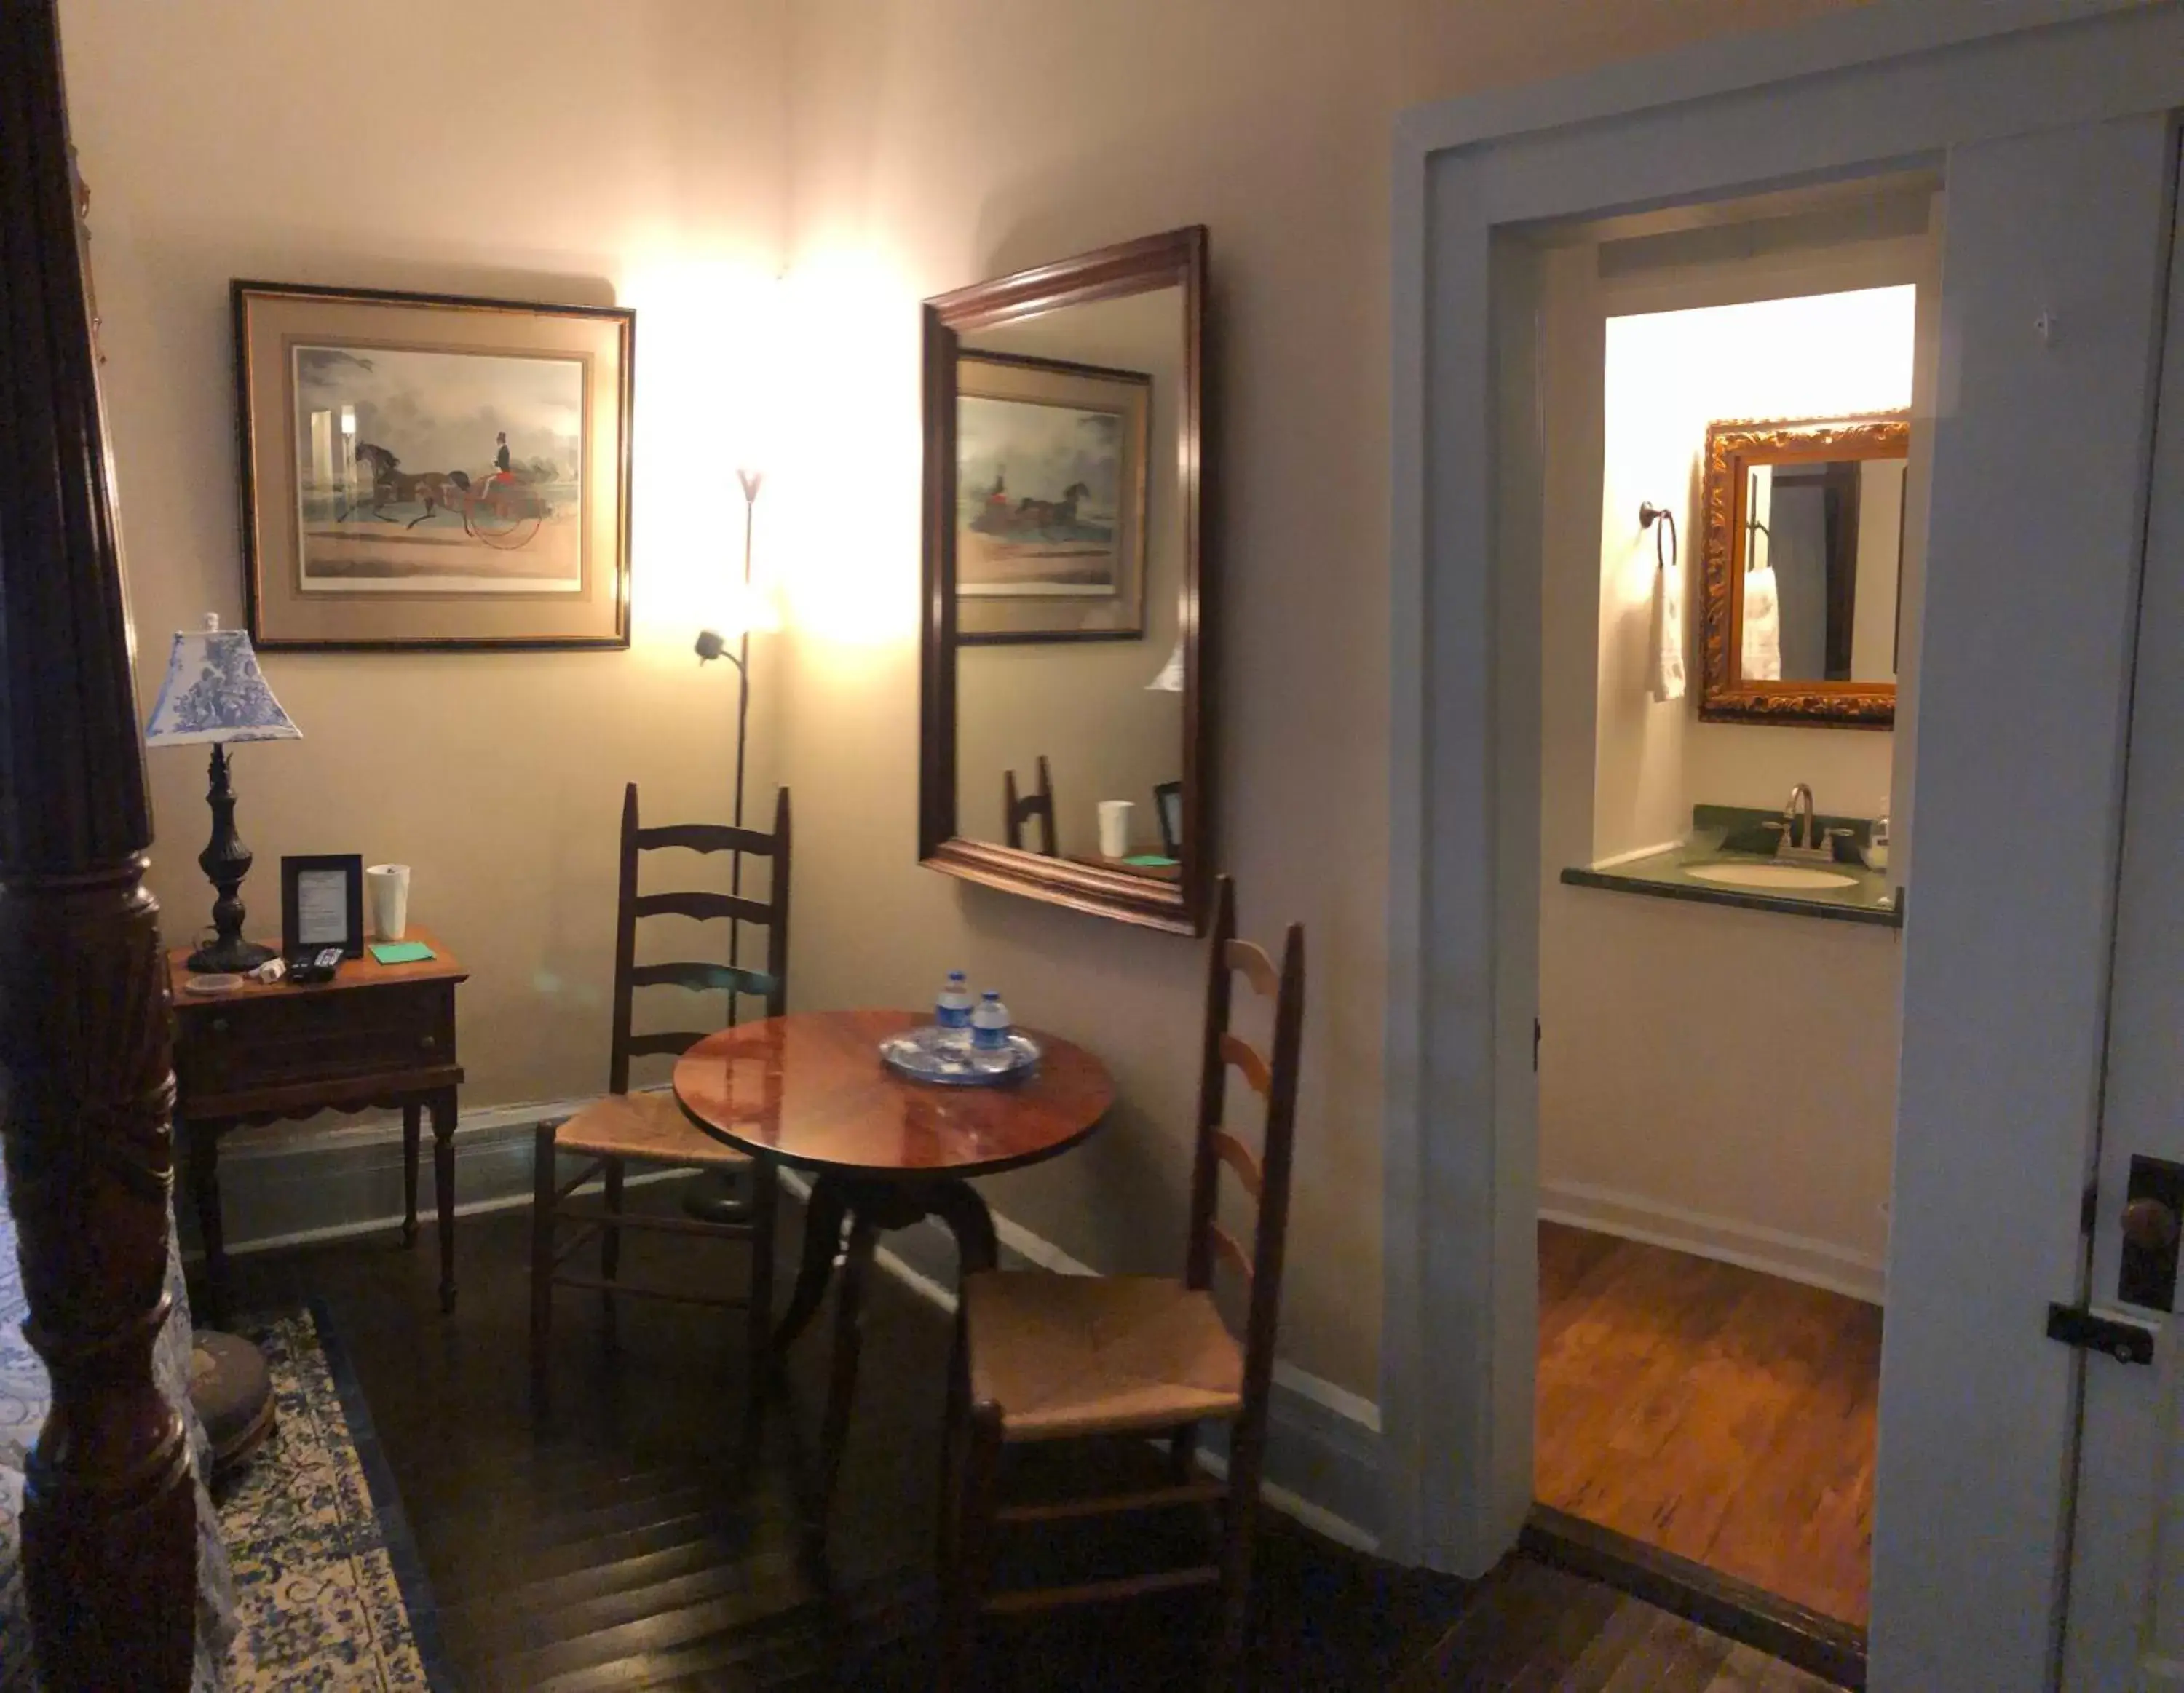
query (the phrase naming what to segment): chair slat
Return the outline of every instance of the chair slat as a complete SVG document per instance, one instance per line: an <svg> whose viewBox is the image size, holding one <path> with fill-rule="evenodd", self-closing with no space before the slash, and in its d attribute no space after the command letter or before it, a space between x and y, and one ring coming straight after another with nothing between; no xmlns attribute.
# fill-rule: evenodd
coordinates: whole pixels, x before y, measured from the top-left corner
<svg viewBox="0 0 2184 1693"><path fill-rule="evenodd" d="M1217 1222L1208 1224L1209 1237L1217 1254L1225 1260L1249 1282L1254 1278L1252 1261L1243 1247L1224 1227Z"/></svg>
<svg viewBox="0 0 2184 1693"><path fill-rule="evenodd" d="M773 914L769 905L738 895L694 891L680 891L640 896L632 902L633 916L639 918L665 915L680 915L702 920L735 918L760 925L770 924Z"/></svg>
<svg viewBox="0 0 2184 1693"><path fill-rule="evenodd" d="M1263 1172L1258 1159L1240 1142L1224 1130L1214 1130L1212 1138L1215 1150L1236 1174L1246 1192L1255 1200L1261 1197L1263 1187Z"/></svg>
<svg viewBox="0 0 2184 1693"><path fill-rule="evenodd" d="M661 1055L678 1057L705 1036L702 1032L666 1032L630 1035L627 1043L627 1052L632 1057Z"/></svg>
<svg viewBox="0 0 2184 1693"><path fill-rule="evenodd" d="M1130 1493L1078 1498L1049 1502L1005 1505L996 1511L997 1520L1015 1523L1063 1521L1093 1516L1150 1511L1193 1503L1215 1501L1225 1496L1227 1488L1219 1482L1206 1481L1182 1484Z"/></svg>
<svg viewBox="0 0 2184 1693"><path fill-rule="evenodd" d="M1271 1072L1264 1058L1247 1043L1234 1034L1224 1031L1220 1036L1220 1050L1224 1060L1236 1068L1262 1100L1271 1100L1273 1085Z"/></svg>
<svg viewBox="0 0 2184 1693"><path fill-rule="evenodd" d="M694 991L727 990L764 997L774 992L774 977L764 972L736 966L699 962L662 962L633 966L630 977L632 987L675 986Z"/></svg>
<svg viewBox="0 0 2184 1693"><path fill-rule="evenodd" d="M1079 1604L1096 1603L1190 1587L1212 1584L1219 1580L1220 1570L1214 1566L1199 1566L1091 1582L1072 1586L1006 1591L991 1596L981 1607L992 1614L1021 1613Z"/></svg>
<svg viewBox="0 0 2184 1693"><path fill-rule="evenodd" d="M733 826L693 824L640 828L635 833L635 844L639 851L677 846L701 853L728 851L771 857L776 850L775 838L770 834Z"/></svg>
<svg viewBox="0 0 2184 1693"><path fill-rule="evenodd" d="M1253 989L1262 997L1277 997L1279 989L1279 972L1268 954L1255 943L1231 938L1225 944L1224 953L1228 967L1243 973Z"/></svg>
<svg viewBox="0 0 2184 1693"><path fill-rule="evenodd" d="M663 1286L606 1279L595 1276L572 1275L556 1273L551 1278L555 1286L594 1290L719 1309L748 1309L751 1301L742 1295L704 1295Z"/></svg>

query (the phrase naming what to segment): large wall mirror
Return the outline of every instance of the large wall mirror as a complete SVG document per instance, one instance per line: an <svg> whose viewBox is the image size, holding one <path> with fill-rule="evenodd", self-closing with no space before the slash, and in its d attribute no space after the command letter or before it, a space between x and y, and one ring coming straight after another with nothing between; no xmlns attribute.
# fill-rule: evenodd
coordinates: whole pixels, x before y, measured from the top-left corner
<svg viewBox="0 0 2184 1693"><path fill-rule="evenodd" d="M1706 525L1702 720L1890 727L1894 721L1908 424L1896 417L1714 424L1707 432L1704 501Z"/></svg>
<svg viewBox="0 0 2184 1693"><path fill-rule="evenodd" d="M1202 928L1208 880L1200 530L1201 376L1206 231L1193 226L956 291L925 304L925 545L920 854L927 866L983 883L1153 927L1195 934Z"/></svg>

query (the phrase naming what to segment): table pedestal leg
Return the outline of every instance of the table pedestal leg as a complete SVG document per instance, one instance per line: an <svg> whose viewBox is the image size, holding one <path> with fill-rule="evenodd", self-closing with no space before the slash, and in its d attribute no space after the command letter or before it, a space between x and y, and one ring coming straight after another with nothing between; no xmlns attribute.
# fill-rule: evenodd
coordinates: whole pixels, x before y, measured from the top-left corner
<svg viewBox="0 0 2184 1693"><path fill-rule="evenodd" d="M860 1213L852 1222L837 1295L833 1358L822 1428L821 1456L820 1520L823 1524L831 1509L845 1444L861 1357L862 1326L866 1286L879 1229L872 1220Z"/></svg>
<svg viewBox="0 0 2184 1693"><path fill-rule="evenodd" d="M812 1189L799 1284L776 1338L776 1351L785 1348L809 1321L826 1290L845 1216L850 1223L836 1312L833 1357L822 1429L818 1530L822 1534L837 1483L851 1414L860 1360L866 1284L879 1232L907 1228L929 1217L945 1223L956 1239L963 1273L995 1268L999 1250L990 1212L973 1188L960 1178L943 1178L912 1182L870 1180L833 1173L818 1176Z"/></svg>
<svg viewBox="0 0 2184 1693"><path fill-rule="evenodd" d="M788 1306L773 1335L773 1351L777 1362L806 1327L822 1300L842 1241L842 1230L850 1205L846 1183L839 1178L824 1172L816 1177L809 1196L798 1278Z"/></svg>

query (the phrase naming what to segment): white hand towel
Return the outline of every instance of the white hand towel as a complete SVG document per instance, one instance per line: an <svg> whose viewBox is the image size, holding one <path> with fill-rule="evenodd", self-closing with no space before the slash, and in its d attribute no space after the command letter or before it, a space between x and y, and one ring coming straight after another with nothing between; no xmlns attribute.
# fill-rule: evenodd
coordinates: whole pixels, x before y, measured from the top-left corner
<svg viewBox="0 0 2184 1693"><path fill-rule="evenodd" d="M1744 681L1780 680L1781 672L1780 615L1775 575L1770 565L1747 571L1743 580L1743 619L1740 678Z"/></svg>
<svg viewBox="0 0 2184 1693"><path fill-rule="evenodd" d="M1647 685L1652 698L1658 702L1670 702L1682 698L1685 688L1683 603L1680 564L1662 564L1656 568L1652 614Z"/></svg>

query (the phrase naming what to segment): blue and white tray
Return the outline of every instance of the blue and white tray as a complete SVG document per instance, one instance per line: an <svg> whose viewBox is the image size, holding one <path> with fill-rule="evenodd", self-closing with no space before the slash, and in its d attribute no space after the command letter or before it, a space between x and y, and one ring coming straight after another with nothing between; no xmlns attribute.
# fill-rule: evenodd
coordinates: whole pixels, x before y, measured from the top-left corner
<svg viewBox="0 0 2184 1693"><path fill-rule="evenodd" d="M1021 1033L1011 1032L1006 1046L998 1051L974 1052L961 1033L928 1024L880 1042L878 1050L884 1063L898 1073L918 1081L950 1086L990 1086L1018 1079L1035 1069L1043 1054L1037 1043Z"/></svg>

